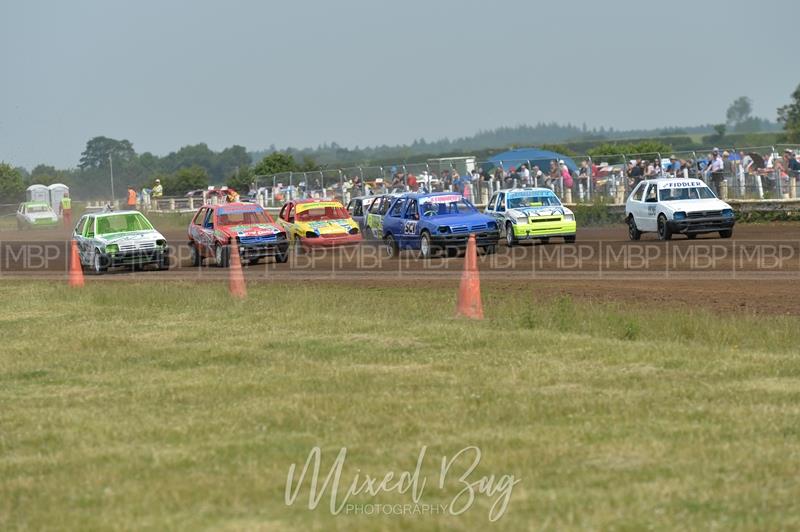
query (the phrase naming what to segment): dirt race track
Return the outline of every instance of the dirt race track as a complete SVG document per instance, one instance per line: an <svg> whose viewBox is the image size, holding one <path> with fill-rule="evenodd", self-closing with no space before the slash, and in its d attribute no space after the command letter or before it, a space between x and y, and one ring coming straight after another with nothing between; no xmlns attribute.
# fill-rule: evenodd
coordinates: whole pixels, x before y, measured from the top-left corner
<svg viewBox="0 0 800 532"><path fill-rule="evenodd" d="M511 249L501 244L496 254L478 257L484 287L517 293L519 297L569 295L579 299L650 303L654 305L702 306L718 312L737 311L770 314L800 314L800 224L737 225L732 239L723 240L711 235L692 241L678 235L670 242L660 242L648 234L639 242L629 242L624 226L581 229L575 245L564 245L556 240L546 245L525 244ZM248 282L315 283L342 283L361 287L418 285L428 283L457 285L463 265L462 257L420 260L414 252L403 252L400 258L387 259L379 245L366 244L346 250L331 250L293 255L288 264L274 264L270 258L256 265L245 265L244 270ZM69 233L55 230L51 231L0 232L0 278L66 280ZM168 272L116 270L91 281L134 280L148 282L163 280L219 281L227 279L227 270L215 267L210 258L206 267L194 268L190 265L189 252L184 231L164 231L173 252L173 265Z"/></svg>

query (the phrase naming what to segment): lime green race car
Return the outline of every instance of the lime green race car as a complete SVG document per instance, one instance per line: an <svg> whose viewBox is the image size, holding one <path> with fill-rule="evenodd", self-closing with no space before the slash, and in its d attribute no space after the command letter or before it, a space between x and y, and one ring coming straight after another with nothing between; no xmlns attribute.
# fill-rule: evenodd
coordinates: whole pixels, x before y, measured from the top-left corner
<svg viewBox="0 0 800 532"><path fill-rule="evenodd" d="M576 239L576 223L574 213L569 209L563 206L554 192L546 188L529 188L502 190L494 194L487 205L485 213L494 217L505 234L507 246L513 246L524 240L539 240L546 243L553 237L560 237L567 243L574 243Z"/></svg>
<svg viewBox="0 0 800 532"><path fill-rule="evenodd" d="M47 202L34 202L25 202L20 204L16 213L17 228L21 230L31 228L35 228L54 227L58 225L58 217Z"/></svg>

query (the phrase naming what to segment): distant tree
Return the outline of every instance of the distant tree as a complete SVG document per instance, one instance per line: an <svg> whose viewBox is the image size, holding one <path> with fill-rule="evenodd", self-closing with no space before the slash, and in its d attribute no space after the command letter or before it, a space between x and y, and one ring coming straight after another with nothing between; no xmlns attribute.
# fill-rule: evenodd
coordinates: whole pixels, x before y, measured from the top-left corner
<svg viewBox="0 0 800 532"><path fill-rule="evenodd" d="M719 139L721 139L725 136L726 132L727 129L725 124L718 124L713 127L713 128L715 132L715 136Z"/></svg>
<svg viewBox="0 0 800 532"><path fill-rule="evenodd" d="M5 163L0 163L0 203L14 203L19 201L24 197L25 185L22 174L16 169Z"/></svg>
<svg viewBox="0 0 800 532"><path fill-rule="evenodd" d="M292 155L284 152L275 152L266 156L255 166L254 170L256 175L272 175L280 173L289 172L300 171L300 168Z"/></svg>
<svg viewBox="0 0 800 532"><path fill-rule="evenodd" d="M232 188L238 192L243 193L249 192L251 185L255 185L255 172L250 166L242 166L237 169L226 181L227 186ZM265 185L267 183L261 183L261 185Z"/></svg>
<svg viewBox="0 0 800 532"><path fill-rule="evenodd" d="M793 143L800 142L800 85L799 85L792 94L790 103L778 109L778 122L783 123L787 136L787 141Z"/></svg>
<svg viewBox="0 0 800 532"><path fill-rule="evenodd" d="M181 168L174 173L160 178L164 189L164 196L180 196L192 190L208 188L209 182L209 174L205 169L199 166L192 166L185 168Z"/></svg>
<svg viewBox="0 0 800 532"><path fill-rule="evenodd" d="M131 142L127 140L117 140L102 136L98 136L91 139L87 142L86 149L82 152L79 167L83 169L107 167L109 163L109 155L113 158L115 164L119 162L123 163L133 160L136 155Z"/></svg>
<svg viewBox="0 0 800 532"><path fill-rule="evenodd" d="M727 125L731 126L735 126L745 121L750 118L752 111L752 103L751 99L745 96L741 96L734 101L729 107L726 113Z"/></svg>

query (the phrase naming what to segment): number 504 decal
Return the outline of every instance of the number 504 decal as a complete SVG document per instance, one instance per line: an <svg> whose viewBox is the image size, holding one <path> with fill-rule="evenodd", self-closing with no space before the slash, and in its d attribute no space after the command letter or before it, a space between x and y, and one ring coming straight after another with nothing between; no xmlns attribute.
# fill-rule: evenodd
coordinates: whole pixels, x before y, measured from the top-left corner
<svg viewBox="0 0 800 532"><path fill-rule="evenodd" d="M655 215L656 213L656 206L652 205L654 206L648 206L648 215Z"/></svg>
<svg viewBox="0 0 800 532"><path fill-rule="evenodd" d="M412 235L416 234L416 230L418 222L416 221L406 221L404 224L404 234L408 235Z"/></svg>

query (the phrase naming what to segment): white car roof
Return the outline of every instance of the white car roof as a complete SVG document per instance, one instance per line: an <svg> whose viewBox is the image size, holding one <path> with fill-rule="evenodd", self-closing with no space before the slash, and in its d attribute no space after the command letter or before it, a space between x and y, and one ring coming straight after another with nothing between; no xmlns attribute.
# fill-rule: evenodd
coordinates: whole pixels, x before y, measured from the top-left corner
<svg viewBox="0 0 800 532"><path fill-rule="evenodd" d="M513 193L528 192L535 193L544 192L548 192L552 193L553 191L551 189L544 187L533 187L529 188L517 188L503 189L498 192L509 194L509 193Z"/></svg>
<svg viewBox="0 0 800 532"><path fill-rule="evenodd" d="M695 179L691 178L687 179L679 178L661 178L659 179L644 180L643 182L647 184L657 184L658 189L682 188L691 187L707 187L706 183L699 179Z"/></svg>
<svg viewBox="0 0 800 532"><path fill-rule="evenodd" d="M114 211L106 212L92 213L90 214L96 217L105 217L117 215L135 214L139 214L144 216L140 211L132 210L124 210L122 211Z"/></svg>

